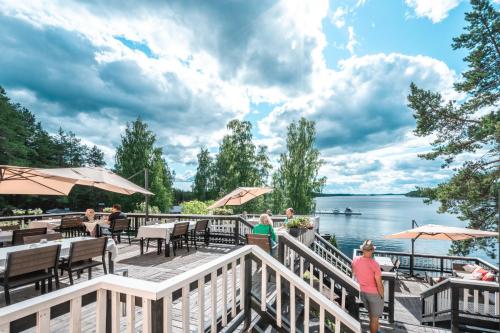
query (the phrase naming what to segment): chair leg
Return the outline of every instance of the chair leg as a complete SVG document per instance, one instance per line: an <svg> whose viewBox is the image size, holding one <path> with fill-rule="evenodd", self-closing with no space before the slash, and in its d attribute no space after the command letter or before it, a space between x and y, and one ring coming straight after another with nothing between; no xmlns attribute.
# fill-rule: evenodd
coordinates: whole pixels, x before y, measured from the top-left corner
<svg viewBox="0 0 500 333"><path fill-rule="evenodd" d="M41 293L44 294L46 293L46 287L45 280L42 280L41 283Z"/></svg>
<svg viewBox="0 0 500 333"><path fill-rule="evenodd" d="M40 288L40 283L39 282L35 282L35 290L39 290Z"/></svg>
<svg viewBox="0 0 500 333"><path fill-rule="evenodd" d="M146 252L148 252L149 247L149 243L150 239L148 238L147 237L146 248Z"/></svg>
<svg viewBox="0 0 500 333"><path fill-rule="evenodd" d="M48 278L48 291L51 292L52 290L52 278Z"/></svg>
<svg viewBox="0 0 500 333"><path fill-rule="evenodd" d="M74 284L73 279L73 274L72 276L73 272L69 269L68 270L68 274L70 282L70 285L73 285Z"/></svg>
<svg viewBox="0 0 500 333"><path fill-rule="evenodd" d="M57 273L57 269L54 268L54 276L56 289L59 289L60 287L59 277Z"/></svg>
<svg viewBox="0 0 500 333"><path fill-rule="evenodd" d="M130 246L131 244L130 231L129 233L128 231L128 240Z"/></svg>
<svg viewBox="0 0 500 333"><path fill-rule="evenodd" d="M172 243L172 246L174 258L176 256L176 252L177 242L175 239Z"/></svg>
<svg viewBox="0 0 500 333"><path fill-rule="evenodd" d="M186 233L185 238L186 245L187 251L188 253L189 251L189 243L188 236Z"/></svg>
<svg viewBox="0 0 500 333"><path fill-rule="evenodd" d="M88 280L91 280L92 276L92 269L90 266L88 269Z"/></svg>
<svg viewBox="0 0 500 333"><path fill-rule="evenodd" d="M11 303L9 288L9 287L4 285L4 294L6 305L10 305Z"/></svg>

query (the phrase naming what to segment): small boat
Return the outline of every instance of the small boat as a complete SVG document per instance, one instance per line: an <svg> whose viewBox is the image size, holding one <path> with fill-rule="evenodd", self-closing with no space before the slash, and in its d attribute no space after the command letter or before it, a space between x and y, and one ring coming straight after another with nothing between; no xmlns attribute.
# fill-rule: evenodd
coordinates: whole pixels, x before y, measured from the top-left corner
<svg viewBox="0 0 500 333"><path fill-rule="evenodd" d="M334 214L340 214L340 210L339 209L335 209L331 212Z"/></svg>
<svg viewBox="0 0 500 333"><path fill-rule="evenodd" d="M349 215L353 214L353 212L351 208L349 207L347 207L344 212L344 214Z"/></svg>

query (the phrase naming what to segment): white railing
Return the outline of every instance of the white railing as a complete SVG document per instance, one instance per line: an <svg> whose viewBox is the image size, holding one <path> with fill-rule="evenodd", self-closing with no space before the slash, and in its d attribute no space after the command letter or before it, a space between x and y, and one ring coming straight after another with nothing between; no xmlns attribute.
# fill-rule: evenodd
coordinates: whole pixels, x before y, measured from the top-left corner
<svg viewBox="0 0 500 333"><path fill-rule="evenodd" d="M195 330L203 333L207 329L215 333L219 327L224 327L244 309L245 299L251 295L245 276L253 276L248 270L249 259L254 258L261 262L262 272L267 272L267 268L275 272L277 281L286 280L290 288L290 304L295 304L295 290L303 295L306 310L304 314L304 327L308 327L310 301L319 306L320 332L324 332L325 317L334 318L339 331L341 324L354 332L361 332L360 324L335 304L331 302L261 249L255 246L245 246L210 262L160 283L150 282L131 278L109 275L104 276L11 305L0 309L0 332L8 333L12 322L30 315L36 314L36 332L49 332L54 320L50 318L51 308L66 302L70 302L70 313L68 325L70 332L81 332L81 320L82 296L96 292L95 328L97 333L109 331L119 332L123 319L127 332L135 332L137 312L135 305L137 297L142 301L142 332L146 333L160 331L160 325L165 333L171 332L175 320L175 327L187 332ZM263 290L267 290L267 276L263 273L261 282ZM282 292L276 292L277 304L282 304ZM128 312L126 318L121 318L123 304ZM277 325L281 326L281 316L277 315ZM262 297L262 306L266 305L267 297ZM196 323L191 323L190 317L196 317ZM277 282L277 291L282 287ZM293 313L296 307L289 309ZM221 296L219 303L219 292Z"/></svg>

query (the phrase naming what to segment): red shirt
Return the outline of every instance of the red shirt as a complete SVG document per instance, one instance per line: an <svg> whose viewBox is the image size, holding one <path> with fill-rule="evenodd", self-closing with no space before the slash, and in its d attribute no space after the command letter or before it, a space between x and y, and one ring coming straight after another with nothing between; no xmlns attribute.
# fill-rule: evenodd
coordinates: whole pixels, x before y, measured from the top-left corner
<svg viewBox="0 0 500 333"><path fill-rule="evenodd" d="M355 278L358 282L360 284L360 288L362 292L373 294L378 294L378 291L375 279L375 277L381 277L381 270L379 265L374 259L370 258L366 258L362 256L357 256L352 263L352 267Z"/></svg>

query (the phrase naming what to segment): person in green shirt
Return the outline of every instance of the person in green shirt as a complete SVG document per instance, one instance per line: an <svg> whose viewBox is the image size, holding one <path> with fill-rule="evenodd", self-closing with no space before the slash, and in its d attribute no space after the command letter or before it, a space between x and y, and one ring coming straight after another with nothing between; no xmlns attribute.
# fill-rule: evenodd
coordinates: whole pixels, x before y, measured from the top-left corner
<svg viewBox="0 0 500 333"><path fill-rule="evenodd" d="M276 235L273 228L271 219L268 214L262 214L260 217L260 223L253 227L252 232L254 234L259 234L266 235L270 236L271 240L271 244L273 248L276 243Z"/></svg>

